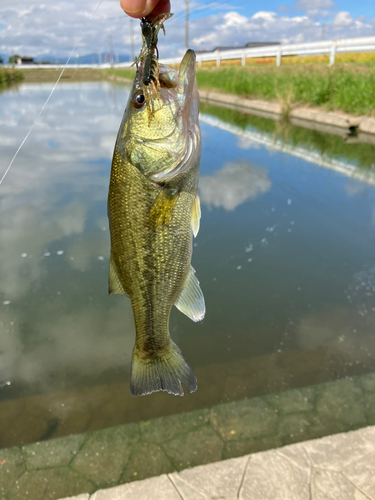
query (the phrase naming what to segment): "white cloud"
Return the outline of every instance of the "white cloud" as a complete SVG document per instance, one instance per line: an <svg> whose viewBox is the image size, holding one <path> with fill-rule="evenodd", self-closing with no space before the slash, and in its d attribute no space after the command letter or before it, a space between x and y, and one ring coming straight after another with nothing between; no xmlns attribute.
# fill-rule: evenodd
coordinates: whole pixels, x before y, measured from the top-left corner
<svg viewBox="0 0 375 500"><path fill-rule="evenodd" d="M375 21L366 22L361 18L353 19L346 13L339 12L335 16L335 22L330 22L331 13L327 10L308 10L305 15L291 17L277 13L261 11L248 18L239 15L235 12L229 12L224 15L213 16L203 19L197 19L192 22L190 31L193 48L197 50L212 49L217 46L231 46L237 41L239 45L243 45L250 41L279 41L283 43L296 43L321 40L322 32L322 24L318 21L323 17L325 24L325 39L331 39L345 37L368 36L375 35ZM234 29L235 23L241 24L241 29Z"/></svg>
<svg viewBox="0 0 375 500"><path fill-rule="evenodd" d="M109 38L111 35L115 53L130 54L130 29L129 20L120 8L117 0L104 0L91 20L92 14L96 5L92 0L81 0L77 2L66 0L59 0L42 4L30 3L26 0L2 0L0 8L1 25L6 27L0 30L0 54L20 53L21 55L48 56L53 62L55 57L67 57L76 42L77 46L73 56L87 54L109 52ZM363 36L375 34L375 20L367 22L362 16L354 19L342 12L337 13L334 24L329 22L333 14L332 9L337 5L331 0L300 0L295 5L306 12L305 16L287 16L285 8L279 8L277 12L262 10L249 17L245 16L240 8L232 4L224 4L194 0L191 4L192 16L190 22L190 44L193 49L212 49L217 46L242 45L250 41L278 41L289 43L300 41L312 41L321 39L321 27L317 21L327 18L325 35L326 39L344 36ZM159 36L159 50L161 57L178 56L184 52L185 25L184 14L185 4L184 0L176 0L172 3L175 14L166 24L167 37ZM135 51L139 51L141 43L141 35L137 20L133 20L135 43ZM201 13L207 17L198 17ZM214 15L207 15L211 10Z"/></svg>
<svg viewBox="0 0 375 500"><path fill-rule="evenodd" d="M335 3L331 0L299 0L293 4L295 7L301 10L320 9L330 9L337 8L337 4Z"/></svg>
<svg viewBox="0 0 375 500"><path fill-rule="evenodd" d="M251 19L258 20L262 20L266 22L273 22L277 16L278 15L274 12L269 12L261 11L253 15Z"/></svg>
<svg viewBox="0 0 375 500"><path fill-rule="evenodd" d="M351 25L354 23L354 19L351 16L349 12L342 11L344 12L341 12L337 13L333 20L333 24L337 26L339 26L346 27Z"/></svg>

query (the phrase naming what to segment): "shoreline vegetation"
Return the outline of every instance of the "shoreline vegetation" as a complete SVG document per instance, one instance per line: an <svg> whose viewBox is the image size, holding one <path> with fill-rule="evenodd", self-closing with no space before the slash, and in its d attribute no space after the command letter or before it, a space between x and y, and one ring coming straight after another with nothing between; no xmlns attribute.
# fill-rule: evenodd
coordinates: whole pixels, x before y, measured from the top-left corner
<svg viewBox="0 0 375 500"><path fill-rule="evenodd" d="M21 72L15 69L3 68L0 67L0 89L4 89L3 88L15 83L18 83L23 80L23 76Z"/></svg>

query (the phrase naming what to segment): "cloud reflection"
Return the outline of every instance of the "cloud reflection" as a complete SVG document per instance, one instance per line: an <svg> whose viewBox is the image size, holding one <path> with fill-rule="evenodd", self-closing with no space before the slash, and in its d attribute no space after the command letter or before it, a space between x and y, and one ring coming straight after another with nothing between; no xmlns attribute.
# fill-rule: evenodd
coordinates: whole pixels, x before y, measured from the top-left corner
<svg viewBox="0 0 375 500"><path fill-rule="evenodd" d="M62 383L61 373L78 373L83 376L129 365L134 337L133 317L129 300L123 297L107 298L107 274L109 242L106 202L111 159L118 128L127 97L126 86L118 90L119 109L114 106L107 83L70 83L59 86L1 186L0 212L0 381L20 382L33 388L54 389ZM25 136L49 92L51 84L28 84L1 94L0 145L0 173L5 170L16 148Z"/></svg>
<svg viewBox="0 0 375 500"><path fill-rule="evenodd" d="M240 160L239 161L227 163L221 170L217 171L211 176L205 176L200 179L199 186L201 202L209 207L221 207L228 211L232 211L241 204L248 200L252 200L270 190L271 186L271 182L268 176L268 170L264 167L252 165L248 160Z"/></svg>

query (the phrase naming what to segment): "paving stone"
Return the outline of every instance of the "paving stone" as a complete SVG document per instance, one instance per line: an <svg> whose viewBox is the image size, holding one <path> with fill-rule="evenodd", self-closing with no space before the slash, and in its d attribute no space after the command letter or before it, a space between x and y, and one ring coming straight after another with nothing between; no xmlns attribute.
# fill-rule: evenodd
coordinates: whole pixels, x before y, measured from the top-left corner
<svg viewBox="0 0 375 500"><path fill-rule="evenodd" d="M370 392L375 392L375 373L371 373L369 374L363 375L356 378L356 381L363 387L365 391Z"/></svg>
<svg viewBox="0 0 375 500"><path fill-rule="evenodd" d="M332 436L328 436L318 440L305 442L303 445L309 456L314 466L324 469L334 471L339 471L365 456L375 452L375 427L368 427L368 428Z"/></svg>
<svg viewBox="0 0 375 500"><path fill-rule="evenodd" d="M140 422L140 426L142 441L152 442L157 444L166 442L174 438L175 436L190 432L206 425L209 420L209 410L198 410L193 412L186 412L166 417L162 417L147 421Z"/></svg>
<svg viewBox="0 0 375 500"><path fill-rule="evenodd" d="M179 473L169 474L184 500L197 500L210 498L237 498L238 493L249 457L245 457L237 458L217 463L185 470Z"/></svg>
<svg viewBox="0 0 375 500"><path fill-rule="evenodd" d="M71 465L76 470L90 479L99 486L118 484L123 471L127 464L134 445L139 439L139 428L138 424L129 424L121 426L115 427L93 432Z"/></svg>
<svg viewBox="0 0 375 500"><path fill-rule="evenodd" d="M177 470L202 464L205 464L221 460L223 448L223 442L211 427L207 425L206 427L177 437L162 446L167 456L171 461Z"/></svg>
<svg viewBox="0 0 375 500"><path fill-rule="evenodd" d="M344 380L339 380L322 385L318 390L317 402L316 407L319 414L342 422L350 426L359 425L366 425L365 411L363 399L363 394L361 390L352 380Z"/></svg>
<svg viewBox="0 0 375 500"><path fill-rule="evenodd" d="M275 433L277 416L274 411L270 409L266 402L261 398L255 398L214 406L211 411L211 421L213 426L225 441L246 439L268 435Z"/></svg>
<svg viewBox="0 0 375 500"><path fill-rule="evenodd" d="M310 500L309 482L310 476L310 471L302 468L287 458L280 455L273 451L269 451L252 456L249 463L239 497L242 500Z"/></svg>
<svg viewBox="0 0 375 500"><path fill-rule="evenodd" d="M238 441L229 441L224 443L223 459L238 457L271 449L281 447L283 444L281 440L277 438L273 435L267 436Z"/></svg>
<svg viewBox="0 0 375 500"><path fill-rule="evenodd" d="M135 448L131 456L128 464L121 478L121 483L126 483L134 480L138 480L169 473L175 470L170 461L158 445L149 443L140 443Z"/></svg>
<svg viewBox="0 0 375 500"><path fill-rule="evenodd" d="M68 465L72 458L76 455L87 438L87 434L80 434L36 443L35 444L22 447L22 452L26 462L27 470L31 470L49 467Z"/></svg>
<svg viewBox="0 0 375 500"><path fill-rule="evenodd" d="M281 414L287 414L301 412L311 412L314 408L315 399L316 393L314 388L306 388L294 389L277 394L270 395L265 397L266 400L274 410Z"/></svg>
<svg viewBox="0 0 375 500"><path fill-rule="evenodd" d="M315 469L312 475L311 486L312 500L369 500L358 490L343 476L338 472L329 471L325 470Z"/></svg>
<svg viewBox="0 0 375 500"><path fill-rule="evenodd" d="M99 490L91 496L90 500L181 500L181 497L173 485L170 479L165 475L163 475L158 477L135 482L120 486L104 490Z"/></svg>
<svg viewBox="0 0 375 500"><path fill-rule="evenodd" d="M8 449L0 450L0 497L6 493L9 489L21 475L25 470L25 466L20 449L15 447Z"/></svg>
<svg viewBox="0 0 375 500"><path fill-rule="evenodd" d="M311 463L302 445L300 444L294 444L296 445L291 445L281 448L275 452L285 457L303 469L310 470L311 468Z"/></svg>
<svg viewBox="0 0 375 500"><path fill-rule="evenodd" d="M364 456L364 457L353 463L342 471L343 473L355 486L372 499L375 500L375 483L374 479L375 475L375 454Z"/></svg>
<svg viewBox="0 0 375 500"><path fill-rule="evenodd" d="M27 472L23 474L16 484L11 489L8 494L9 500L24 500L30 498L34 500L54 500L79 494L83 492L87 492L91 493L95 488L88 480L66 467L61 468L47 469L35 471Z"/></svg>
<svg viewBox="0 0 375 500"><path fill-rule="evenodd" d="M183 483L183 490L180 490L179 487L180 486L182 481L181 479L176 483L174 475L169 475L169 477L171 481L174 485L179 494L180 499L187 500L187 499L192 500L207 500L207 498L204 494L199 492L192 487L192 486L187 483ZM183 491L183 495L182 493L181 491Z"/></svg>

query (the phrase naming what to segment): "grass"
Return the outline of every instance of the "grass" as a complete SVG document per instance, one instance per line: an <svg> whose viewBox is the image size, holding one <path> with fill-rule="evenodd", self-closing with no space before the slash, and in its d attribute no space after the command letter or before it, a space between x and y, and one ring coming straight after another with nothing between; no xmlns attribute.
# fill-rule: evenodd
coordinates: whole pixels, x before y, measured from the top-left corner
<svg viewBox="0 0 375 500"><path fill-rule="evenodd" d="M331 67L319 65L286 65L279 67L226 67L214 69L198 69L197 74L198 88L207 89L230 93L250 98L259 98L272 101L278 101L288 107L295 105L309 105L315 107L322 107L328 110L339 110L356 115L375 115L375 68L362 65L339 65Z"/></svg>
<svg viewBox="0 0 375 500"><path fill-rule="evenodd" d="M61 68L50 68L47 66L42 68L35 68L21 69L19 70L26 82L56 82L61 72ZM62 75L61 81L94 81L103 79L105 77L104 70L87 68L72 68L66 67Z"/></svg>
<svg viewBox="0 0 375 500"><path fill-rule="evenodd" d="M296 105L304 105L342 111L355 115L375 116L375 52L337 54L336 59L337 64L330 68L327 63L329 56L291 56L283 58L281 67L276 68L274 58L262 58L262 65L258 59L249 59L245 67L233 64L233 61L228 61L220 67L204 65L197 69L198 88L203 89L214 90L242 96L280 102L286 114ZM133 79L135 74L135 69L110 69L105 72L109 77Z"/></svg>
<svg viewBox="0 0 375 500"><path fill-rule="evenodd" d="M111 76L117 78L124 78L128 79L133 80L136 72L135 67L131 68L127 68L119 69L113 68L106 70L106 74L111 77Z"/></svg>
<svg viewBox="0 0 375 500"><path fill-rule="evenodd" d="M2 87L10 85L10 84L19 82L23 80L23 76L21 72L15 69L1 68L0 69L0 87Z"/></svg>

